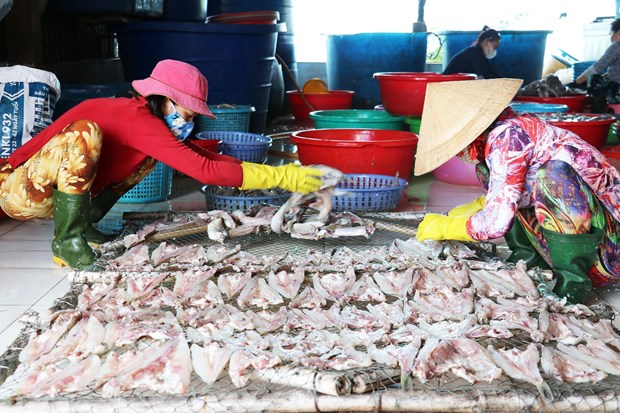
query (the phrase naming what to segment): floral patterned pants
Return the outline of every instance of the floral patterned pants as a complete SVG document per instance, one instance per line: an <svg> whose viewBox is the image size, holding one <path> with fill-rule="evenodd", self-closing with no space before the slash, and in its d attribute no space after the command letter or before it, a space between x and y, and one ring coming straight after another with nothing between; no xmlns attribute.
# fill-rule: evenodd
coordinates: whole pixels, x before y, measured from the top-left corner
<svg viewBox="0 0 620 413"><path fill-rule="evenodd" d="M68 194L81 194L89 192L95 178L102 147L102 132L97 124L87 120L80 120L70 124L48 142L26 162L13 170L8 163L0 166L0 207L10 217L21 220L53 217L52 188ZM130 177L110 187L122 195L148 174L156 165L156 160L148 158Z"/></svg>
<svg viewBox="0 0 620 413"><path fill-rule="evenodd" d="M620 224L600 203L594 193L571 166L561 161L549 161L537 171L534 197L536 205L532 208L518 210L517 217L528 233L528 237L537 250L546 261L550 262L546 241L542 234L542 228L566 234L580 234L589 233L593 227L602 230L603 234L601 242L597 251L597 258L594 265L589 274L595 286L620 282ZM485 174L486 165L483 165L476 170L485 187L488 180L488 170Z"/></svg>

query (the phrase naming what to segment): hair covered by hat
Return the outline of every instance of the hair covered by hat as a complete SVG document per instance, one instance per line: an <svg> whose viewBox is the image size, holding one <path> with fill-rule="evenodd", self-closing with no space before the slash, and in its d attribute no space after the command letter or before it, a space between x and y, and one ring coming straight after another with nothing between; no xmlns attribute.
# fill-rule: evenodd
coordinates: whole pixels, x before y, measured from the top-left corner
<svg viewBox="0 0 620 413"><path fill-rule="evenodd" d="M440 166L464 149L487 129L509 104L518 91L523 81L519 79L504 79L469 80L428 83L426 92L422 115L414 169L414 175L418 176L431 171Z"/></svg>
<svg viewBox="0 0 620 413"><path fill-rule="evenodd" d="M207 80L203 74L195 67L187 63L180 61L168 59L159 61L148 78L141 80L136 80L132 82L133 88L143 96L159 95L167 97L176 103L197 113L213 118L215 117L207 106L208 84Z"/></svg>

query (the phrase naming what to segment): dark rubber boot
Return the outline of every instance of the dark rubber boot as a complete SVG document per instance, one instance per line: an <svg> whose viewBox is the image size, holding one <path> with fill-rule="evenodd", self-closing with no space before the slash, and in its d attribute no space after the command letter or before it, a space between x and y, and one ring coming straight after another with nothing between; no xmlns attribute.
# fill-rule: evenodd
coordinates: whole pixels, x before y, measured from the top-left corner
<svg viewBox="0 0 620 413"><path fill-rule="evenodd" d="M548 248L552 263L551 268L557 280L553 292L560 297L566 297L571 304L581 304L593 292L592 285L588 272L594 264L597 254L597 248L602 238L602 230L594 229L595 233L585 234L565 234L543 229L543 234L547 241Z"/></svg>
<svg viewBox="0 0 620 413"><path fill-rule="evenodd" d="M67 194L54 189L53 195L55 230L55 236L52 242L53 259L56 264L62 266L67 266L74 269L89 269L98 257L94 250L90 247L83 235L84 231L89 224L86 220L90 202L90 194Z"/></svg>
<svg viewBox="0 0 620 413"><path fill-rule="evenodd" d="M527 233L519 219L515 218L512 228L504 237L511 251L511 255L506 260L509 262L515 263L522 259L526 264L527 268L539 267L543 269L549 269L549 265L547 263L534 247L527 235Z"/></svg>

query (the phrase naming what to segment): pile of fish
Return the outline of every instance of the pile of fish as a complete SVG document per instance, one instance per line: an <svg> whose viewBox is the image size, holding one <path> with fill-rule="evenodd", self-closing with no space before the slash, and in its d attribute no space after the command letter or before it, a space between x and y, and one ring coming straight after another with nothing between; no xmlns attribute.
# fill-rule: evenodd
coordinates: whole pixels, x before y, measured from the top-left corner
<svg viewBox="0 0 620 413"><path fill-rule="evenodd" d="M537 114L537 117L544 121L569 122L588 122L608 120L615 120L615 116L608 114L591 114L569 113L545 113L541 114Z"/></svg>
<svg viewBox="0 0 620 413"><path fill-rule="evenodd" d="M579 89L571 88L564 85L556 75L549 75L544 79L536 80L524 86L519 90L518 95L523 96L550 97L556 97L576 95L584 95L586 91Z"/></svg>
<svg viewBox="0 0 620 413"><path fill-rule="evenodd" d="M310 369L318 372L370 368L398 369L405 382L458 377L471 384L490 383L504 376L536 386L546 401L553 397L546 381L595 384L610 375L620 375L620 339L608 319L596 319L588 307L542 297L524 265L482 260L465 244L453 242L418 241L412 238L356 252L344 246L323 253L312 249L301 255L254 256L238 247L160 244L152 250L140 243L113 260L98 275L99 283L84 283L75 308L48 314L19 355L19 366L0 388L0 398L56 397L76 393L108 397L124 396L135 390L182 396L191 395L198 376L206 389L225 379L239 388L281 369ZM74 280L91 277L87 272L76 272Z"/></svg>
<svg viewBox="0 0 620 413"><path fill-rule="evenodd" d="M244 211L240 210L229 212L221 210L213 210L203 213L180 215L174 218L173 222L155 222L146 226L139 231L124 238L124 246L128 248L144 241L154 234L169 231L201 227L205 229L209 239L223 244L231 239L253 234L264 233L289 234L292 238L317 240L326 238L357 237L368 238L375 230L372 222L363 220L355 214L347 211L337 212L332 211L335 187L345 176L333 168L318 166L326 172L323 178L323 184L318 191L310 194L292 193L282 206L262 205L255 205Z"/></svg>

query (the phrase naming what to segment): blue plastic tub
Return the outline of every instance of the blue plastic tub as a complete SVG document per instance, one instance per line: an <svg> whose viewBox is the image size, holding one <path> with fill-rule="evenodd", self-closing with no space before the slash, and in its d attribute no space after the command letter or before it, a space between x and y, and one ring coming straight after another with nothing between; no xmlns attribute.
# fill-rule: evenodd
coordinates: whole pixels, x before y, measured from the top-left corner
<svg viewBox="0 0 620 413"><path fill-rule="evenodd" d="M131 83L125 83L91 84L73 84L61 85L61 92L60 97L55 107L53 115L53 120L55 120L69 109L87 99L109 97L130 97Z"/></svg>
<svg viewBox="0 0 620 413"><path fill-rule="evenodd" d="M514 102L510 104L510 108L517 114L530 113L547 113L568 112L569 108L567 105L561 104L549 104L545 103L525 102Z"/></svg>
<svg viewBox="0 0 620 413"><path fill-rule="evenodd" d="M293 16L293 0L210 0L208 6L208 14L213 15L225 13L233 13L270 10L274 11L278 11L280 16L278 22L286 24L286 32L280 32L277 39L276 52L288 66L295 81L298 81L298 69L295 54L295 43L294 39L295 27ZM291 90L295 89L295 84L288 75L283 76L284 84L284 90ZM284 110L288 109L288 103L284 100Z"/></svg>
<svg viewBox="0 0 620 413"><path fill-rule="evenodd" d="M209 24L185 22L167 22L143 21L118 25L115 29L118 36L119 51L126 79L139 79L148 77L158 61L169 58L183 61L193 64L207 77L209 84L208 102L231 102L236 104L254 106L256 110L251 116L250 131L257 133L265 132L273 65L275 58L275 51L278 32L285 28L282 24Z"/></svg>
<svg viewBox="0 0 620 413"><path fill-rule="evenodd" d="M364 109L371 109L376 105L381 103L380 89L377 80L372 77L375 72L424 72L426 64L427 33L363 33L347 35L327 35L327 59L326 64L328 85L330 90L351 90L355 91L351 108Z"/></svg>
<svg viewBox="0 0 620 413"><path fill-rule="evenodd" d="M547 35L552 31L500 31L501 41L496 57L491 60L491 64L495 69L500 77L517 78L523 79L525 84L541 79L545 52ZM446 31L438 33L442 41L443 59L443 69L445 69L452 57L472 44L477 38L479 31Z"/></svg>

